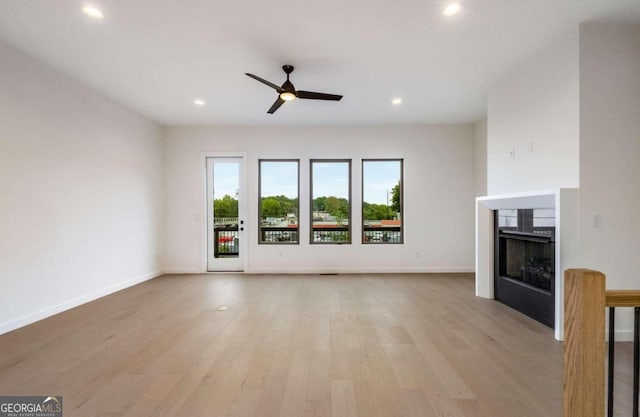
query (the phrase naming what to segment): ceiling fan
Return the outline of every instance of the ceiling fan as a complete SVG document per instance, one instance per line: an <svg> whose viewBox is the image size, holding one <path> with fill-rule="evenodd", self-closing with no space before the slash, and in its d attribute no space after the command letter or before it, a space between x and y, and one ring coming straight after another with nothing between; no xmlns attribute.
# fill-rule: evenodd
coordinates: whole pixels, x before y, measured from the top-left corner
<svg viewBox="0 0 640 417"><path fill-rule="evenodd" d="M287 80L280 86L279 86L253 74L246 73L246 75L260 82L269 86L278 92L279 96L268 111L269 114L273 114L281 105L287 101L291 101L297 98L302 99L310 99L323 100L338 101L342 99L343 95L338 95L314 92L300 90L296 90L294 86L289 79L289 75L293 72L294 68L292 65L283 65L282 69L287 75Z"/></svg>

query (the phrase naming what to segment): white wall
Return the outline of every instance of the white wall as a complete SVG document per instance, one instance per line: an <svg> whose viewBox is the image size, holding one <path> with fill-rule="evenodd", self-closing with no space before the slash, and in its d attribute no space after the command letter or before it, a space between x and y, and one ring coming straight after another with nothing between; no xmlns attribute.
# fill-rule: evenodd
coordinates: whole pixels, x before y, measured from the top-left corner
<svg viewBox="0 0 640 417"><path fill-rule="evenodd" d="M442 126L438 127L370 127L279 128L167 128L165 140L166 214L166 265L168 271L200 272L205 267L202 263L204 223L202 217L203 198L201 152L243 152L248 154L248 270L252 272L287 271L291 272L438 271L472 271L474 262L474 159L472 126ZM353 158L353 211L354 233L352 245L308 245L308 216L309 158ZM405 222L406 232L404 245L364 245L360 244L361 158L397 157L405 159ZM257 245L257 159L270 158L301 158L301 245Z"/></svg>
<svg viewBox="0 0 640 417"><path fill-rule="evenodd" d="M607 274L607 288L640 289L640 160L640 25L584 24L580 28L580 121L581 141L580 145L581 257L583 266L599 270ZM631 333L631 312L620 312L618 330L629 337Z"/></svg>
<svg viewBox="0 0 640 417"><path fill-rule="evenodd" d="M485 196L487 193L487 119L485 118L476 123L474 126L474 166L475 188L475 192L476 196Z"/></svg>
<svg viewBox="0 0 640 417"><path fill-rule="evenodd" d="M487 190L489 195L579 186L579 132L578 127L579 109L578 44L577 31L562 37L526 61L490 90L488 97Z"/></svg>
<svg viewBox="0 0 640 417"><path fill-rule="evenodd" d="M576 243L571 245L571 252L562 255L571 265L600 270L607 274L607 288L639 289L640 283L637 273L640 268L640 217L640 72L640 25L590 23L580 25L578 37L572 34L554 43L516 70L490 92L488 110L488 194L579 186L579 199L574 220L578 225ZM631 338L631 311L620 311L617 315L616 337L621 340ZM527 154L527 143L534 141L534 154ZM512 147L516 147L516 158L511 160L508 154Z"/></svg>
<svg viewBox="0 0 640 417"><path fill-rule="evenodd" d="M163 184L161 127L68 78L0 43L0 334L153 276L160 270Z"/></svg>

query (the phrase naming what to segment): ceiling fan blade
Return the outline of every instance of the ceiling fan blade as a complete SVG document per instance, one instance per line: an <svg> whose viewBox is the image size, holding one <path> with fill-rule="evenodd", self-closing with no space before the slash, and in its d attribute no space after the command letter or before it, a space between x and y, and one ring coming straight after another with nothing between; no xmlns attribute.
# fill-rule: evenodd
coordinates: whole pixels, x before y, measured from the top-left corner
<svg viewBox="0 0 640 417"><path fill-rule="evenodd" d="M277 100L276 100L268 111L269 114L273 114L285 101L283 100L278 96Z"/></svg>
<svg viewBox="0 0 640 417"><path fill-rule="evenodd" d="M281 93L285 90L283 88L262 78L255 75L248 73L244 74L260 82L269 86L274 89L279 93Z"/></svg>
<svg viewBox="0 0 640 417"><path fill-rule="evenodd" d="M328 100L337 101L341 100L343 96L341 95L327 94L323 93L313 92L299 90L296 92L296 96L301 99L307 99Z"/></svg>

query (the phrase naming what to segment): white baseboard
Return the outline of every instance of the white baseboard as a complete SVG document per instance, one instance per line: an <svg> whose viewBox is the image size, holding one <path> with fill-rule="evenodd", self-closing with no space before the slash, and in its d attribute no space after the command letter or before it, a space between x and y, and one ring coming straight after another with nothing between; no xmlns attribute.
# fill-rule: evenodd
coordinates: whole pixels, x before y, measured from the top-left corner
<svg viewBox="0 0 640 417"><path fill-rule="evenodd" d="M165 274L199 274L206 273L206 271L203 271L198 268L190 268L182 267L184 268L177 267L179 268L166 268L161 271Z"/></svg>
<svg viewBox="0 0 640 417"><path fill-rule="evenodd" d="M72 299L56 305L37 311L33 313L16 318L0 324L0 335L17 329L62 312L92 301L105 296L135 285L162 275L164 271L160 270L142 275L126 281L113 285L98 290Z"/></svg>
<svg viewBox="0 0 640 417"><path fill-rule="evenodd" d="M250 267L245 273L284 274L332 274L336 273L351 274L364 274L387 273L474 273L474 267L428 267L424 268L416 267L391 267L387 268L373 267L347 267L325 268L298 268L294 267L288 268L284 267Z"/></svg>
<svg viewBox="0 0 640 417"><path fill-rule="evenodd" d="M342 267L330 268L308 267L284 267L280 266L274 267L261 267L248 267L246 271L237 273L260 274L330 274L341 273L345 274L378 273L475 273L475 267L390 267L386 268L376 267ZM166 268L162 271L166 274L198 274L209 273L196 268Z"/></svg>

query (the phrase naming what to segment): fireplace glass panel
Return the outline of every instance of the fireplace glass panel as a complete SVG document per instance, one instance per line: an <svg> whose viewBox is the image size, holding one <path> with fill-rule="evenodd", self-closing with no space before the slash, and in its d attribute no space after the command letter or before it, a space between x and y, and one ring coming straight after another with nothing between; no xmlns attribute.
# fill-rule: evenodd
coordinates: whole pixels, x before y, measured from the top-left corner
<svg viewBox="0 0 640 417"><path fill-rule="evenodd" d="M551 209L546 208L544 209L533 209L533 225L534 229L537 228L555 228L555 209L551 208Z"/></svg>
<svg viewBox="0 0 640 417"><path fill-rule="evenodd" d="M505 255L500 258L500 275L506 277L517 280L537 288L548 291L551 291L551 285L554 274L554 242L539 242L521 239L522 238L510 238L505 236L501 236L500 241L501 246L500 251Z"/></svg>
<svg viewBox="0 0 640 417"><path fill-rule="evenodd" d="M498 219L500 228L518 228L518 210L514 209L503 209L498 211Z"/></svg>

